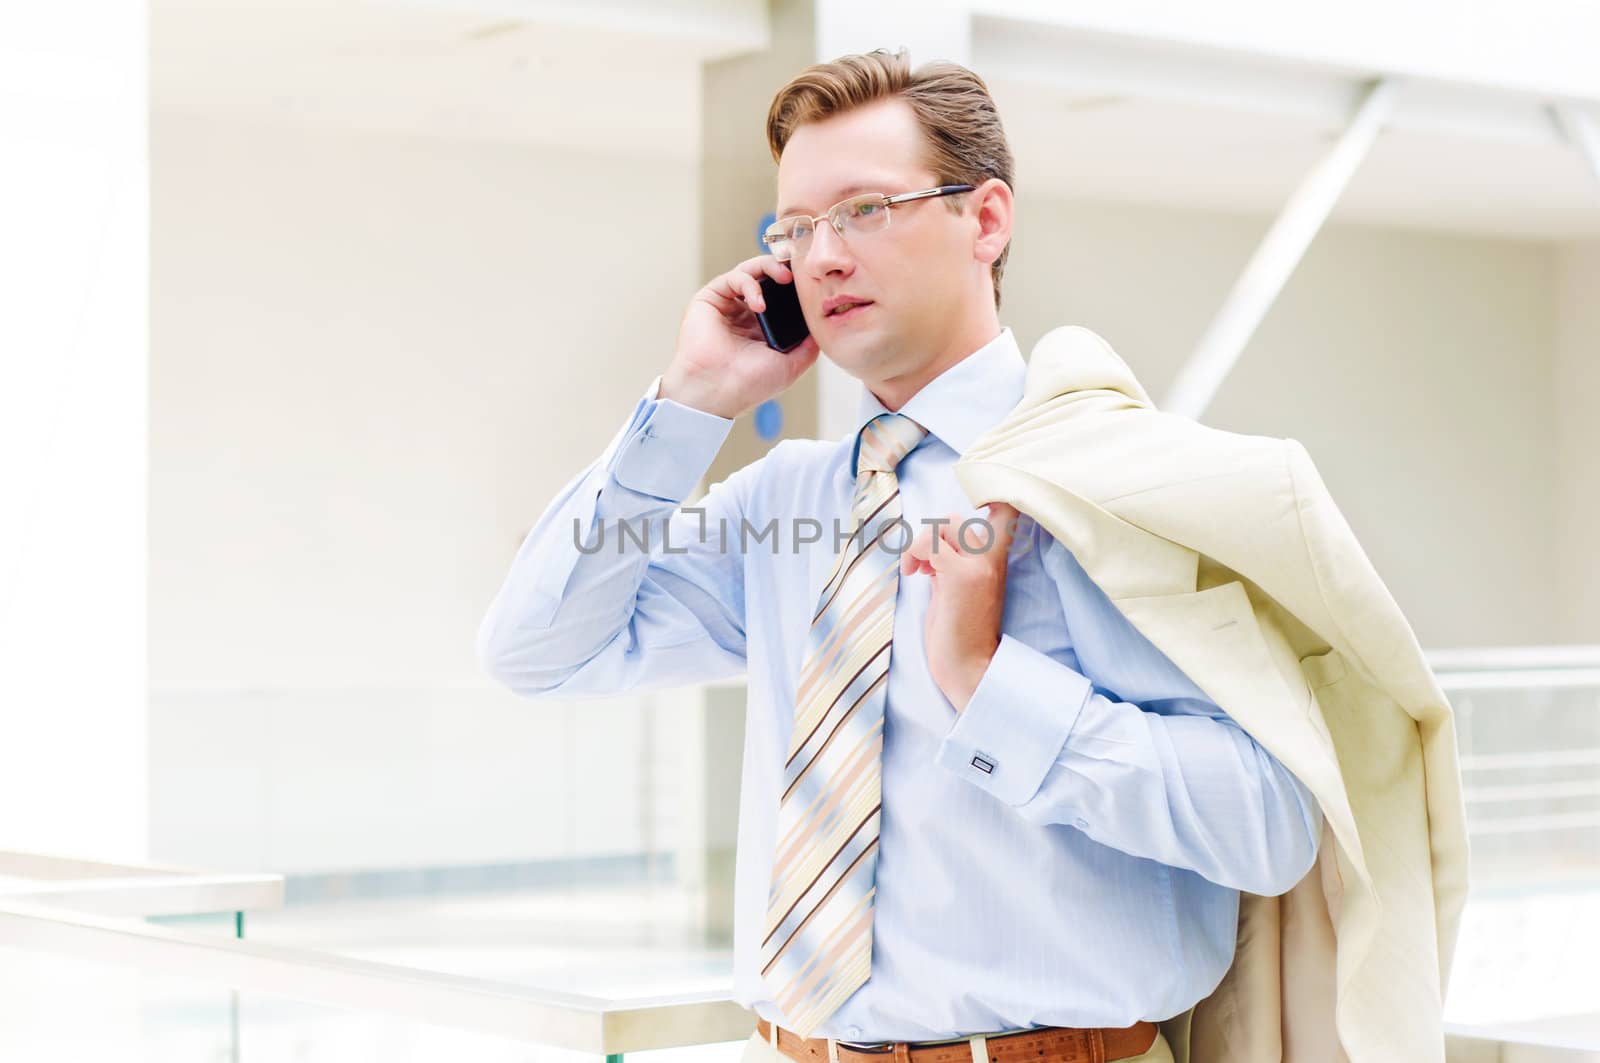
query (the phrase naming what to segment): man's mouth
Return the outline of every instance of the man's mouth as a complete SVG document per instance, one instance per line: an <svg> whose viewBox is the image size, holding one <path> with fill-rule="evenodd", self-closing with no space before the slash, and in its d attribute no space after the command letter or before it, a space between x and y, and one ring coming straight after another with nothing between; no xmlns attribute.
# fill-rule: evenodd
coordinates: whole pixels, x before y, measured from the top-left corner
<svg viewBox="0 0 1600 1063"><path fill-rule="evenodd" d="M827 315L830 320L837 320L859 315L861 310L874 304L870 301L863 301L842 304L831 311Z"/></svg>

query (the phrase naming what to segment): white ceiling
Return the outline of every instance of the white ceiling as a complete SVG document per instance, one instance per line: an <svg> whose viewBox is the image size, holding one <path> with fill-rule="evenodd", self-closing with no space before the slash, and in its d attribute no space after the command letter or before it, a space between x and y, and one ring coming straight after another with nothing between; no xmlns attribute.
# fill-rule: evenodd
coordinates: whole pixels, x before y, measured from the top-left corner
<svg viewBox="0 0 1600 1063"><path fill-rule="evenodd" d="M636 18L641 0L596 0L586 5L521 2L522 17L467 12L448 0L152 0L151 98L154 108L425 136L499 140L690 161L699 159L700 67L706 60L761 48L764 7L758 0L711 0L719 19ZM1030 35L1042 53L1014 61L1018 48L977 48L974 64L989 79L1017 155L1019 194L1114 200L1253 213L1272 212L1339 133L1349 73L1253 66L1229 56L1224 76L1195 78L1195 58L1167 52L1130 53L1125 43L1065 39L1053 31ZM1552 240L1600 237L1600 178L1544 122L1541 103L1418 84L1407 87L1393 127L1383 133L1334 212L1336 219ZM765 154L761 130L751 130L752 152ZM681 13L695 0L673 0Z"/></svg>
<svg viewBox="0 0 1600 1063"><path fill-rule="evenodd" d="M151 107L422 136L502 140L597 151L698 160L700 63L722 52L726 42L715 38L665 40L659 35L350 0L153 0L151 20Z"/></svg>
<svg viewBox="0 0 1600 1063"><path fill-rule="evenodd" d="M1074 98L1043 87L990 81L1017 158L1019 196L1045 189L1068 197L1190 206L1239 213L1275 212L1310 167L1329 149L1340 130L1336 124L1297 117L1128 97ZM1600 237L1600 180L1572 148L1555 143L1529 144L1413 130L1383 131L1333 211L1333 219L1535 239L1563 240Z"/></svg>

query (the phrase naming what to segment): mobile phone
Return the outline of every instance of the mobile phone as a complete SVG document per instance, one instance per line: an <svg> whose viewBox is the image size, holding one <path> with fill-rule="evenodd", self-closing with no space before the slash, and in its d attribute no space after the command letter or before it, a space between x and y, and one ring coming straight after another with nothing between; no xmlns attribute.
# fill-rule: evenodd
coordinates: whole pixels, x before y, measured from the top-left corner
<svg viewBox="0 0 1600 1063"><path fill-rule="evenodd" d="M766 309L756 315L768 346L780 352L788 352L802 343L809 334L809 328L804 317L794 284L779 283L769 276L762 276L759 281Z"/></svg>

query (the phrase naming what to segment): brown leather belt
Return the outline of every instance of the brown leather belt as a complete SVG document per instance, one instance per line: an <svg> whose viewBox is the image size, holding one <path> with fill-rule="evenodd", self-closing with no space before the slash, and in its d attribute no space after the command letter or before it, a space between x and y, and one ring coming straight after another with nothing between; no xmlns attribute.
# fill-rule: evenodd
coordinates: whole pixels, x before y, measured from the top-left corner
<svg viewBox="0 0 1600 1063"><path fill-rule="evenodd" d="M1155 1022L1142 1021L1125 1028L1076 1028L1046 1027L985 1037L990 1063L1105 1063L1146 1053L1154 1043L1158 1031ZM887 1044L876 1049L856 1048L836 1042L837 1059L843 1063L974 1063L970 1039L964 1038L955 1041ZM781 1054L804 1063L830 1063L828 1038L804 1038L779 1026L777 1046ZM765 1018L758 1018L757 1029L761 1038L771 1043L771 1027Z"/></svg>

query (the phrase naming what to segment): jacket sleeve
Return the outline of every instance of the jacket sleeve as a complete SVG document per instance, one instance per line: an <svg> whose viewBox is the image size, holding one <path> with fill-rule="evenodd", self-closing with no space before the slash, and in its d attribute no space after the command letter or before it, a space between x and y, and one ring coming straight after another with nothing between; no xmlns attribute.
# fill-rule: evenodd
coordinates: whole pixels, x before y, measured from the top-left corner
<svg viewBox="0 0 1600 1063"><path fill-rule="evenodd" d="M1171 681L1185 678L1165 657L1143 659L1155 670L1162 661L1175 677L1143 677L1126 685L1162 693L1126 702L1079 670L1076 652L1068 649L1058 659L1003 633L1000 645L971 698L940 745L936 759L945 768L995 797L1035 824L1069 826L1112 848L1195 872L1221 885L1269 897L1289 891L1314 866L1322 825L1320 807L1306 786L1194 685Z"/></svg>
<svg viewBox="0 0 1600 1063"><path fill-rule="evenodd" d="M713 486L698 505L680 508L719 450L733 422L658 396L658 376L601 456L578 473L550 503L525 538L477 630L476 653L483 672L519 695L583 697L707 680L740 673L745 665L743 572L739 552L719 548L719 527L738 524L759 460Z"/></svg>

